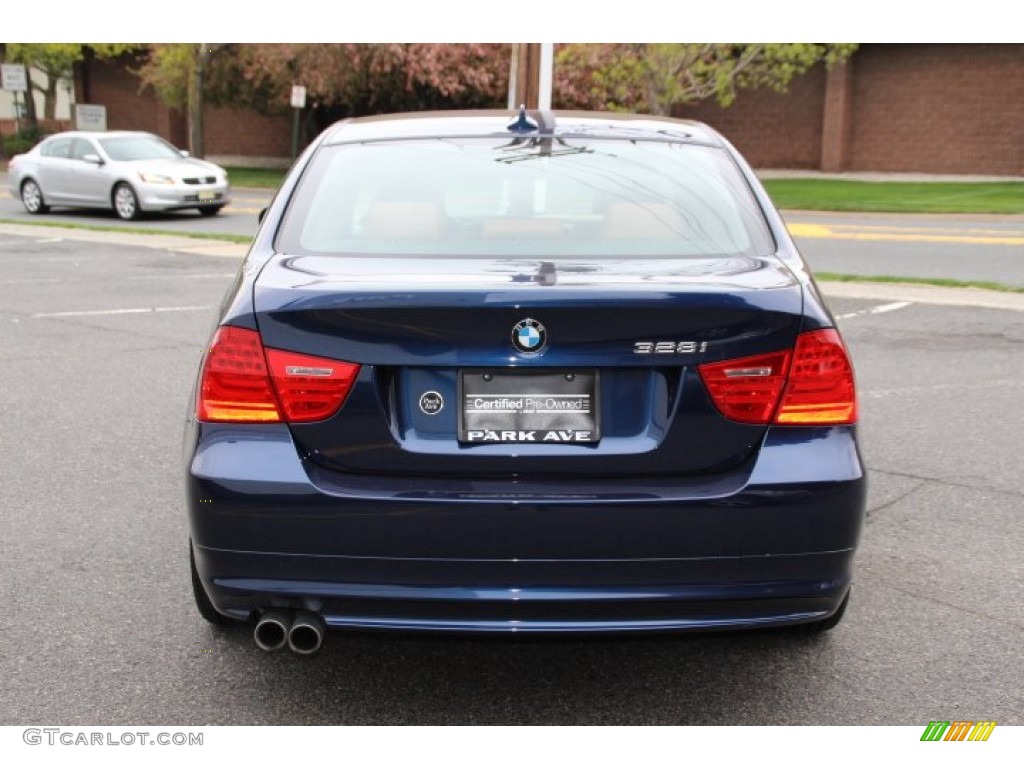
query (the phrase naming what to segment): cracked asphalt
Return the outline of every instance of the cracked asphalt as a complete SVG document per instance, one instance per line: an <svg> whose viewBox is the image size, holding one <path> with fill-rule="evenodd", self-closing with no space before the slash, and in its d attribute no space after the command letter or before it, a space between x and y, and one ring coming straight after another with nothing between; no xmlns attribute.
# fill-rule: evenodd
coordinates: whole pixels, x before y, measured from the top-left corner
<svg viewBox="0 0 1024 768"><path fill-rule="evenodd" d="M861 395L863 453L870 472L869 515L857 561L853 600L844 622L827 637L807 638L782 632L601 640L475 640L376 635L332 635L323 653L311 660L258 652L247 633L208 627L194 610L188 581L187 526L182 499L182 425L196 363L237 260L110 244L0 234L0 514L0 597L5 615L0 630L0 724L157 724L925 724L932 719L993 719L1002 724L1024 724L1022 511L1024 503L1020 442L1024 420L1024 311L911 303L877 312L895 299L835 298L832 303L854 357Z"/></svg>

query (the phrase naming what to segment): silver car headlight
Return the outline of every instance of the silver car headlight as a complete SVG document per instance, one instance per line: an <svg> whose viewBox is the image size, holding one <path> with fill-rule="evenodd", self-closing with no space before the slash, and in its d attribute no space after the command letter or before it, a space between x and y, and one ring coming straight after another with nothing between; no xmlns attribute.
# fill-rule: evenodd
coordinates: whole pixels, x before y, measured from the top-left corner
<svg viewBox="0 0 1024 768"><path fill-rule="evenodd" d="M176 182L172 177L160 174L143 172L139 172L139 177L145 182L155 184L173 184Z"/></svg>

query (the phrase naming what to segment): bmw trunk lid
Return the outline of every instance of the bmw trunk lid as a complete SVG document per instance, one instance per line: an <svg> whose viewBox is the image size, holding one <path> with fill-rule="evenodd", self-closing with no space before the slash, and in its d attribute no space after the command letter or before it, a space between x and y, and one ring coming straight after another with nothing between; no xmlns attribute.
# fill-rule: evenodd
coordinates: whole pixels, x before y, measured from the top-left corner
<svg viewBox="0 0 1024 768"><path fill-rule="evenodd" d="M255 284L257 324L265 346L358 363L363 367L348 400L338 413L324 421L290 427L298 447L310 461L341 472L490 477L605 475L688 475L723 471L751 458L766 428L727 420L715 409L695 367L699 364L792 348L801 326L802 294L792 275L775 258L586 259L466 258L445 259L277 255L269 261ZM475 416L470 390L485 390L484 407L502 411L533 392L559 396L555 403L585 404L593 419L566 415L573 407L526 422L494 414Z"/></svg>

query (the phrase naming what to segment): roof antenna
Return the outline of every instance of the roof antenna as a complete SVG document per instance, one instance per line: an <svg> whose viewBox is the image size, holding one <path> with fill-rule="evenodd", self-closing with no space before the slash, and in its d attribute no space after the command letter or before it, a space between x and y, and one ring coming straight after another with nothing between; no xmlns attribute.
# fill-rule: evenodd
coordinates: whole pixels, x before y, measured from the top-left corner
<svg viewBox="0 0 1024 768"><path fill-rule="evenodd" d="M511 132L522 133L537 131L539 128L537 124L527 116L527 112L525 104L520 104L518 119L507 126L507 130Z"/></svg>

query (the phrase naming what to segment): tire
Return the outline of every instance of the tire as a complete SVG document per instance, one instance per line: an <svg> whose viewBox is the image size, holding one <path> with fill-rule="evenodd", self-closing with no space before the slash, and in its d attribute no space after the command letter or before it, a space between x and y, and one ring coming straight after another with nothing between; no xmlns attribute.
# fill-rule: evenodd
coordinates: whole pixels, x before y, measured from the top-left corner
<svg viewBox="0 0 1024 768"><path fill-rule="evenodd" d="M217 215L221 211L224 206L222 205L217 205L213 206L207 206L199 207L198 209L201 215L207 217Z"/></svg>
<svg viewBox="0 0 1024 768"><path fill-rule="evenodd" d="M32 179L27 179L22 183L21 190L21 197L23 205L29 214L35 215L47 213L50 207L45 202L41 189L36 181Z"/></svg>
<svg viewBox="0 0 1024 768"><path fill-rule="evenodd" d="M216 611L205 590L200 579L195 565L194 554L191 540L189 540L189 548L192 588L196 606L202 618L213 625L224 626L230 623L228 619Z"/></svg>
<svg viewBox="0 0 1024 768"><path fill-rule="evenodd" d="M795 629L803 633L813 635L823 634L835 628L841 621L847 609L850 599L851 588L847 593L842 602L834 613L826 619L807 624L798 625Z"/></svg>
<svg viewBox="0 0 1024 768"><path fill-rule="evenodd" d="M116 185L113 190L111 199L114 210L118 217L124 220L135 220L139 218L141 214L137 196L134 190L129 184L123 182Z"/></svg>

